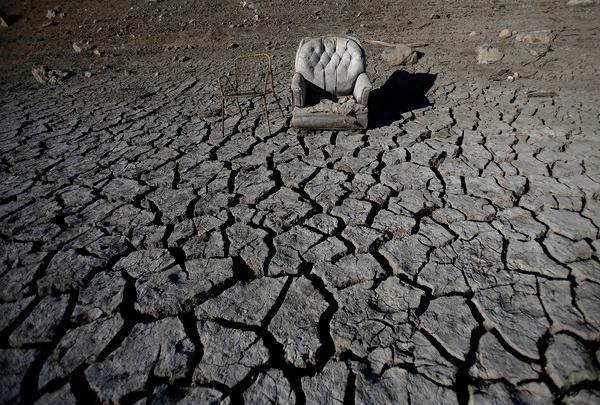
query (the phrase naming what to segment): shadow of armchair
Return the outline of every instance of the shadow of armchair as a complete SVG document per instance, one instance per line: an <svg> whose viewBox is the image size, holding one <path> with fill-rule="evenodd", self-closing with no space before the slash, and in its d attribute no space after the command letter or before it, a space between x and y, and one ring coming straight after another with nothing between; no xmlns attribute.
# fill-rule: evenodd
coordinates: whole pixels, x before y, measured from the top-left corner
<svg viewBox="0 0 600 405"><path fill-rule="evenodd" d="M437 75L428 73L411 73L401 70L396 70L386 81L382 86L371 91L369 103L369 128L373 129L387 126L400 119L402 114L406 112L430 106L431 104L426 95L435 82Z"/></svg>

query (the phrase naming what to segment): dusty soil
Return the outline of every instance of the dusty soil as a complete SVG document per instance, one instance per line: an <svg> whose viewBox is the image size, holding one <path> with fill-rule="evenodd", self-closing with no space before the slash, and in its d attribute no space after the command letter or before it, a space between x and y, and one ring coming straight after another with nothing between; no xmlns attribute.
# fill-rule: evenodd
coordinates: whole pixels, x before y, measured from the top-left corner
<svg viewBox="0 0 600 405"><path fill-rule="evenodd" d="M599 5L567 6L567 1L335 1L220 1L2 1L0 9L10 27L0 29L0 310L0 403L238 403L598 403L600 328L600 156ZM364 41L373 88L370 102L371 128L363 132L323 131L305 133L289 128L289 87L296 47L302 36L349 33ZM260 103L245 101L243 118L229 105L224 136L220 133L217 77L228 72L231 58L251 51L273 54L276 88L286 112L282 118L273 99L269 105L272 134L267 133ZM386 66L380 55L383 48L365 40L405 43L425 42L415 66ZM57 86L36 83L30 69L40 65L72 73ZM476 63L476 48L485 43L497 48L503 59L487 64ZM551 30L549 43L526 44L514 37L536 30ZM89 42L93 49L76 54L71 44ZM498 38L502 29L514 31L510 38ZM50 20L46 12L59 6L58 15Z"/></svg>

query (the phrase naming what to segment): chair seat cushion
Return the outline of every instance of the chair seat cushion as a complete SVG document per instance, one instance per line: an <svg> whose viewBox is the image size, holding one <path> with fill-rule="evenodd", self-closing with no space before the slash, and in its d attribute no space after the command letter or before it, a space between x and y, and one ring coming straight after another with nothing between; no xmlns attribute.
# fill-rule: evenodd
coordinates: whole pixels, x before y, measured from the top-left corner
<svg viewBox="0 0 600 405"><path fill-rule="evenodd" d="M368 108L354 102L352 106L336 103L332 101L318 104L314 106L303 108L297 107L293 109L291 127L310 129L363 129L367 127L368 121Z"/></svg>
<svg viewBox="0 0 600 405"><path fill-rule="evenodd" d="M339 96L336 101L328 99L323 99L316 105L304 108L305 113L313 113L317 112L328 113L333 113L337 114L346 115L354 113L365 110L365 106L361 104L357 103L353 96Z"/></svg>

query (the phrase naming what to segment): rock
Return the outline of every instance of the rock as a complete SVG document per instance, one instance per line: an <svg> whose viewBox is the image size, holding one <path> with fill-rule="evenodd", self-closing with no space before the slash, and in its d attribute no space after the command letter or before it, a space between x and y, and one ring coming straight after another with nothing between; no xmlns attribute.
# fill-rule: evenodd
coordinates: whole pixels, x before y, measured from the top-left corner
<svg viewBox="0 0 600 405"><path fill-rule="evenodd" d="M538 219L549 227L554 232L573 240L592 239L596 239L598 232L595 226L589 219L582 216L579 213L565 210L546 209L538 215Z"/></svg>
<svg viewBox="0 0 600 405"><path fill-rule="evenodd" d="M114 270L127 272L132 277L137 278L145 274L159 273L175 265L175 260L168 249L148 249L135 251L120 259L115 265Z"/></svg>
<svg viewBox="0 0 600 405"><path fill-rule="evenodd" d="M503 39L508 38L510 38L512 35L512 31L508 29L504 29L502 30L501 30L498 36Z"/></svg>
<svg viewBox="0 0 600 405"><path fill-rule="evenodd" d="M312 376L302 377L302 388L306 396L306 400L308 404L313 404L322 403L342 405L344 400L349 372L344 362L335 360L330 360L321 371Z"/></svg>
<svg viewBox="0 0 600 405"><path fill-rule="evenodd" d="M221 293L217 297L207 300L196 308L195 312L198 319L223 319L234 322L260 326L266 315L271 310L285 283L285 279L281 278L275 278L264 277L254 280L246 284L238 284Z"/></svg>
<svg viewBox="0 0 600 405"><path fill-rule="evenodd" d="M441 297L431 301L427 309L420 318L422 328L428 332L442 344L446 350L456 357L464 361L467 354L470 348L470 342L472 330L478 326L477 322L473 317L465 299L461 297L453 296L455 297Z"/></svg>
<svg viewBox="0 0 600 405"><path fill-rule="evenodd" d="M121 398L127 394L144 390L147 386L148 380L157 378L170 382L185 376L188 371L188 365L195 353L195 347L186 334L182 323L176 318L164 318L149 324L137 323L120 346L103 361L94 363L84 371L91 389L95 391L100 401L113 403L120 402Z"/></svg>
<svg viewBox="0 0 600 405"><path fill-rule="evenodd" d="M64 12L62 12L60 7L55 7L52 9L47 10L46 17L46 18L51 19L60 18L64 18L65 15Z"/></svg>
<svg viewBox="0 0 600 405"><path fill-rule="evenodd" d="M47 296L42 299L29 315L12 333L9 338L10 345L14 347L19 347L30 344L49 343L54 339L58 331L69 302L69 295L61 295L57 297Z"/></svg>
<svg viewBox="0 0 600 405"><path fill-rule="evenodd" d="M546 332L550 325L545 316L544 310L537 295L534 276L522 277L521 282L508 286L499 286L479 291L475 294L473 301L484 318L486 328L495 327L505 340L518 352L533 359L540 359L537 345L539 340Z"/></svg>
<svg viewBox="0 0 600 405"><path fill-rule="evenodd" d="M342 205L336 206L329 212L332 216L341 218L346 225L365 225L368 216L372 208L372 204L366 201L354 199L355 198L348 198L343 201Z"/></svg>
<svg viewBox="0 0 600 405"><path fill-rule="evenodd" d="M204 386L200 386L192 389L187 396L186 396L177 403L177 405L195 405L199 404L214 405L229 405L230 401L227 399L223 399L224 394L220 391L214 388Z"/></svg>
<svg viewBox="0 0 600 405"><path fill-rule="evenodd" d="M563 402L568 405L594 404L600 403L600 392L589 389L583 389L581 390L567 395L563 398Z"/></svg>
<svg viewBox="0 0 600 405"><path fill-rule="evenodd" d="M8 28L9 26L8 22L6 20L6 16L1 13L0 14L0 27L4 28Z"/></svg>
<svg viewBox="0 0 600 405"><path fill-rule="evenodd" d="M380 378L367 377L363 373L359 373L356 378L356 384L355 403L359 405L384 404L406 404L411 403L409 394L406 389L409 384L407 370L396 368L389 368Z"/></svg>
<svg viewBox="0 0 600 405"><path fill-rule="evenodd" d="M392 66L407 65L414 65L418 60L418 53L409 46L402 44L398 44L393 47L386 47L383 51L381 55L383 61Z"/></svg>
<svg viewBox="0 0 600 405"><path fill-rule="evenodd" d="M433 13L428 17L431 19L440 19L440 15L435 13Z"/></svg>
<svg viewBox="0 0 600 405"><path fill-rule="evenodd" d="M521 33L516 35L515 39L517 42L521 42L527 44L548 44L554 40L556 36L549 30L540 30L538 31L534 31L526 33Z"/></svg>
<svg viewBox="0 0 600 405"><path fill-rule="evenodd" d="M345 288L355 284L372 280L385 275L385 271L372 255L365 253L363 254L353 254L345 256L336 263L322 262L316 264L313 268L313 273L320 277L326 284L338 288Z"/></svg>
<svg viewBox="0 0 600 405"><path fill-rule="evenodd" d="M263 343L254 332L237 329L230 329L210 321L199 321L197 325L198 333L204 349L202 358L194 373L194 380L201 382L216 382L231 387L235 385L244 378L254 368L264 364L268 361L269 353Z"/></svg>
<svg viewBox="0 0 600 405"><path fill-rule="evenodd" d="M93 77L92 76L92 73L90 71L86 71L83 73L84 77L89 78Z"/></svg>
<svg viewBox="0 0 600 405"><path fill-rule="evenodd" d="M69 383L65 383L60 389L50 392L48 392L41 396L33 405L76 405L77 401L76 398L72 392Z"/></svg>
<svg viewBox="0 0 600 405"><path fill-rule="evenodd" d="M554 334L561 331L566 331L574 333L585 339L593 340L600 337L600 331L596 328L590 326L578 307L573 305L564 305L573 301L571 290L571 282L567 280L553 280L541 279L539 282L540 296L543 304L552 322L550 332Z"/></svg>
<svg viewBox="0 0 600 405"><path fill-rule="evenodd" d="M589 244L584 240L578 240L576 243L569 239L554 233L549 233L544 239L542 243L546 246L550 255L556 260L560 261L562 263L570 263L579 261L589 259L593 256L593 251Z"/></svg>
<svg viewBox="0 0 600 405"><path fill-rule="evenodd" d="M28 370L38 354L38 350L4 349L0 349L0 403L4 405L19 403L22 382Z"/></svg>
<svg viewBox="0 0 600 405"><path fill-rule="evenodd" d="M269 331L284 348L286 360L296 367L306 367L315 363L317 350L322 346L319 337L319 321L322 315L327 310L328 305L321 293L315 288L310 280L304 276L293 281L280 308L268 327Z"/></svg>
<svg viewBox="0 0 600 405"><path fill-rule="evenodd" d="M232 258L211 258L209 259L194 259L185 262L185 267L175 266L160 272L142 275L136 282L137 299L135 303L136 311L156 317L175 315L183 311L189 310L195 303L196 298L208 293L217 286L223 286L234 278Z"/></svg>
<svg viewBox="0 0 600 405"><path fill-rule="evenodd" d="M55 379L60 379L66 377L79 367L88 365L93 363L101 352L115 336L119 331L123 325L123 320L120 315L109 318L104 318L80 327L72 329L60 340L57 346L45 362L40 372L38 385L44 387Z"/></svg>
<svg viewBox="0 0 600 405"><path fill-rule="evenodd" d="M522 241L511 240L509 243L506 257L507 263L509 269L521 270L546 276L564 278L568 278L568 269L556 263L545 254L542 248L537 241L520 242Z"/></svg>
<svg viewBox="0 0 600 405"><path fill-rule="evenodd" d="M48 294L52 293L73 291L80 287L84 280L93 272L95 268L100 268L105 262L90 255L82 255L71 249L60 251L52 257L44 276L36 282L38 291Z"/></svg>
<svg viewBox="0 0 600 405"><path fill-rule="evenodd" d="M477 46L476 51L477 55L476 58L478 64L486 64L495 62L499 61L503 58L504 54L498 50L498 49L487 44Z"/></svg>
<svg viewBox="0 0 600 405"><path fill-rule="evenodd" d="M0 331L2 331L12 324L34 300L36 298L33 296L15 300L11 302L0 303L0 313L3 315L0 318Z"/></svg>
<svg viewBox="0 0 600 405"><path fill-rule="evenodd" d="M414 364L419 374L423 375L436 382L441 385L449 386L455 383L455 378L458 368L448 361L425 336L419 331L414 334L411 342L414 346L413 350Z"/></svg>
<svg viewBox="0 0 600 405"><path fill-rule="evenodd" d="M597 380L600 376L600 370L589 353L588 348L583 344L569 335L559 334L553 338L546 352L547 363L546 368L549 376L560 389L565 389L580 382Z"/></svg>
<svg viewBox="0 0 600 405"><path fill-rule="evenodd" d="M524 380L535 379L541 370L539 366L530 362L523 362L509 353L491 333L487 332L480 340L475 363L470 369L470 373L473 377L488 380L497 380L503 378L516 385Z"/></svg>
<svg viewBox="0 0 600 405"><path fill-rule="evenodd" d="M146 198L150 201L155 204L158 209L162 214L162 219L163 223L175 223L185 218L188 208L194 199L196 195L192 189L174 189L165 187L161 187L150 193Z"/></svg>
<svg viewBox="0 0 600 405"><path fill-rule="evenodd" d="M386 258L392 268L394 274L402 274L411 277L415 276L420 268L424 265L427 260L427 255L429 248L422 243L415 235L410 235L399 239L393 239L379 248L379 252Z"/></svg>
<svg viewBox="0 0 600 405"><path fill-rule="evenodd" d="M296 403L296 397L289 382L281 370L273 369L259 375L256 380L243 394L244 402L250 404L262 404L291 405Z"/></svg>
<svg viewBox="0 0 600 405"><path fill-rule="evenodd" d="M89 41L85 41L87 42L76 42L72 44L72 47L75 53L79 54L85 52L92 50L95 46L91 45Z"/></svg>
<svg viewBox="0 0 600 405"><path fill-rule="evenodd" d="M567 6L587 6L598 5L600 4L600 0L570 0L567 2Z"/></svg>
<svg viewBox="0 0 600 405"><path fill-rule="evenodd" d="M58 69L49 70L46 66L41 66L35 67L35 65L32 69L32 74L37 82L44 85L51 85L62 84L64 79L65 79L72 75L72 72L57 70Z"/></svg>
<svg viewBox="0 0 600 405"><path fill-rule="evenodd" d="M406 284L394 277L390 277L381 283L375 291L371 290L371 283L360 283L342 290L334 291L335 298L340 308L333 316L331 323L330 332L335 344L337 354L349 351L358 356L365 357L378 348L390 348L400 345L402 350L398 352L401 361L408 361L409 354L407 353L413 331L409 321L412 320L419 305L423 292ZM388 362L395 359L390 349L390 354L380 361L382 367Z"/></svg>
<svg viewBox="0 0 600 405"><path fill-rule="evenodd" d="M534 382L521 385L517 387L508 386L501 382L496 382L492 383L488 383L478 387L473 386L469 386L469 405L487 404L492 405L501 405L509 403L519 403L536 405L540 405L552 403L554 398L547 386L541 383Z"/></svg>
<svg viewBox="0 0 600 405"><path fill-rule="evenodd" d="M600 286L596 283L588 281L582 281L577 284L575 292L576 300L581 311L584 315L586 320L597 329L600 329L600 313L597 309L600 305ZM595 271L598 272L598 262L595 262Z"/></svg>
<svg viewBox="0 0 600 405"><path fill-rule="evenodd" d="M456 393L451 389L436 384L424 376L417 374L409 374L409 383L406 388L410 394L410 403L419 404L434 404L438 405L447 404L453 404L458 403Z"/></svg>
<svg viewBox="0 0 600 405"><path fill-rule="evenodd" d="M125 287L125 280L119 272L100 272L93 277L80 291L78 295L77 303L71 315L71 321L78 323L85 323L93 321L103 315L109 315L114 313L123 300L123 296Z"/></svg>
<svg viewBox="0 0 600 405"><path fill-rule="evenodd" d="M469 34L469 37L473 37L477 35L477 32L473 31L472 30Z"/></svg>

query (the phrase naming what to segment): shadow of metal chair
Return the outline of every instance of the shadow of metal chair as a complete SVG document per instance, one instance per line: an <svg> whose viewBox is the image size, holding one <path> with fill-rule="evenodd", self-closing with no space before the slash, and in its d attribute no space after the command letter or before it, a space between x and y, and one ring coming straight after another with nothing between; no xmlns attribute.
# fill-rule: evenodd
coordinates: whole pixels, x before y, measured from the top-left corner
<svg viewBox="0 0 600 405"><path fill-rule="evenodd" d="M250 54L237 57L233 60L233 74L234 82L232 83L228 75L219 77L219 84L222 97L221 104L222 126L221 124L222 132L224 136L225 104L228 100L235 100L241 117L242 111L239 102L240 98L246 99L259 98L263 99L264 112L269 134L271 134L266 97L268 94L272 94L276 101L282 116L284 116L279 99L275 93L272 66L272 57L268 54Z"/></svg>

